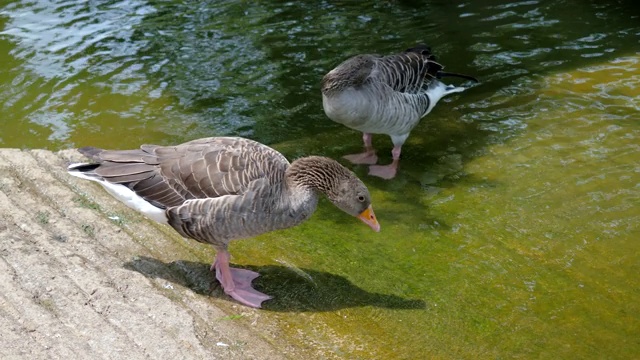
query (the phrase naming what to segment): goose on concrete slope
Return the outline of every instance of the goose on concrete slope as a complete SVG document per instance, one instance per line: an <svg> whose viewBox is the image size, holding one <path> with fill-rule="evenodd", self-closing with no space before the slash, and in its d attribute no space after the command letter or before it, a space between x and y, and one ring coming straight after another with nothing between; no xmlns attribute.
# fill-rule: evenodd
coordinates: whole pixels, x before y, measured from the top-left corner
<svg viewBox="0 0 640 360"><path fill-rule="evenodd" d="M95 162L69 165L68 171L71 175L98 182L115 197L154 220L170 225L182 236L213 245L217 252L212 268L226 293L241 303L253 307L261 307L262 302L272 298L251 288L251 281L260 275L250 270L230 268L228 246L230 241L259 235L271 231L296 226L309 218L316 209L319 194L323 194L341 210L360 219L377 232L380 226L374 214L368 189L353 173L332 159L316 156L304 157L289 163L284 156L270 147L251 140L237 137L213 137L200 139L174 146L142 145L138 150L104 150L92 147L79 148L80 152Z"/></svg>
<svg viewBox="0 0 640 360"><path fill-rule="evenodd" d="M419 45L401 53L387 56L369 55L358 55L345 61L325 75L321 84L324 111L330 119L353 129L363 132L365 152L344 157L355 164L377 164L377 158L372 142L372 134L386 134L390 136L394 145L392 152L393 162L386 166L372 165L368 174L388 179L393 178L396 174L402 146L412 130L419 122L421 118L427 115L441 98L449 94L463 91L465 88L444 84L440 79L447 76L458 77L476 82L476 78L466 75L444 72L442 65L436 62L430 48L424 45Z"/></svg>

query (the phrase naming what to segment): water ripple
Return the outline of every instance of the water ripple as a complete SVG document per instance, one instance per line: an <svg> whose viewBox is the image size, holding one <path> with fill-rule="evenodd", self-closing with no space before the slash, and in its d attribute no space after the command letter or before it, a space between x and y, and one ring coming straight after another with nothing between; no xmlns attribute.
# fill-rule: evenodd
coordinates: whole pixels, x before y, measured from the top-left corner
<svg viewBox="0 0 640 360"><path fill-rule="evenodd" d="M13 88L8 101L2 105L7 111L16 105L20 108L12 110L16 116L22 115L32 123L50 129L49 141L64 141L70 136L71 124L76 121L75 114L70 108L83 102L90 89L84 85L86 76L105 77L103 81L111 84L110 91L115 94L130 95L144 87L146 79L136 57L140 45L131 40L134 26L140 23L144 16L153 11L145 2L130 1L105 5L72 1L38 1L25 6L19 3L10 4L2 10L2 14L10 19L0 36L16 44L9 54L15 59L20 61L20 65L8 70L15 76L12 82ZM85 109L85 116L94 116ZM98 80L96 86L101 87Z"/></svg>
<svg viewBox="0 0 640 360"><path fill-rule="evenodd" d="M168 1L140 1L90 2L42 0L27 3L14 2L0 10L7 21L0 37L10 42L8 74L12 86L1 85L2 109L20 126L28 129L28 121L49 130L53 142L71 145L85 133L95 135L123 128L136 130L115 136L136 141L155 130L162 141L171 141L173 137L230 134L250 136L269 143L344 129L326 119L321 110L318 84L323 74L347 57L359 53L391 53L421 42L430 43L447 70L471 73L481 78L481 85L455 100L464 123L478 122L484 128L504 134L506 140L521 129L528 104L535 101L531 94L539 86L538 77L559 72L581 62L614 57L638 31L630 22L609 26L607 19L592 12L618 13L617 5L577 6L567 2L525 1L492 4L472 2L458 4L417 6L374 1L336 5L325 1L313 4L266 2L250 7L230 1L197 4ZM572 24L564 14L571 8L591 24ZM463 35L452 25L452 21L463 24ZM405 20L389 27L389 18ZM615 114L625 112L612 106L608 109ZM515 107L514 115L502 109L506 107Z"/></svg>

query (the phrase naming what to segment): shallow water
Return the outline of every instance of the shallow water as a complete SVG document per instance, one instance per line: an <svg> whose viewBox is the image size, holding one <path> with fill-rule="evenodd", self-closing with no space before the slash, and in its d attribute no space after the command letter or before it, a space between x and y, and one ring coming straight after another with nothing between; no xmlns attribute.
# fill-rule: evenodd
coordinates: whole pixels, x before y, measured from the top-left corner
<svg viewBox="0 0 640 360"><path fill-rule="evenodd" d="M313 153L336 157L361 149L361 135L334 123L323 114L318 84L323 74L349 56L359 53L392 53L428 41L447 69L480 77L481 84L444 99L412 133L403 150L400 174L391 182L367 176L365 167L352 167L370 187L383 232L376 234L323 201L315 217L300 227L233 244L234 261L263 272L256 286L277 297L265 305L264 317L281 328L281 333L326 353L348 358L635 358L640 356L640 242L640 52L640 19L633 1L575 1L465 2L363 2L339 5L326 2L263 3L249 6L241 2L182 3L175 1L36 1L10 2L0 7L0 147L60 149L88 145L125 149L144 143L173 144L204 136L241 135L269 144L291 158ZM375 136L382 162L390 161L391 143L386 136ZM204 264L213 257L209 249L196 257Z"/></svg>

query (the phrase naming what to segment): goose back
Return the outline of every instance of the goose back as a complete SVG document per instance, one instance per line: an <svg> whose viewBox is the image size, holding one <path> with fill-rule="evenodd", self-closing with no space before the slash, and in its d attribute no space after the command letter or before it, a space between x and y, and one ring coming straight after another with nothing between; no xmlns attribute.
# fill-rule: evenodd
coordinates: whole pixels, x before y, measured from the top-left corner
<svg viewBox="0 0 640 360"><path fill-rule="evenodd" d="M276 151L257 142L241 138L225 137L213 137L200 139L174 146L143 145L137 150L104 150L91 147L80 148L79 151L95 161L93 173L111 183L122 184L153 205L164 209L182 204L190 199L215 198L226 195L238 195L244 193L251 183L257 179L266 178L273 183L281 182L289 163L286 158Z"/></svg>

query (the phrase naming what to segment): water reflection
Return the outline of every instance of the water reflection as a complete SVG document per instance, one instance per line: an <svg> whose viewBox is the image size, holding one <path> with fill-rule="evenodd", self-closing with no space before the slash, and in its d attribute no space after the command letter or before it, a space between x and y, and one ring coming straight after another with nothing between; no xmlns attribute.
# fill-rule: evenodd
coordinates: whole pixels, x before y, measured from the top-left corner
<svg viewBox="0 0 640 360"><path fill-rule="evenodd" d="M454 105L465 119L478 119L476 110L484 102L493 106L505 87L511 87L511 93L526 96L529 84L522 80L576 65L577 58L589 59L622 52L633 33L633 19L612 20L626 3L604 5L594 14L591 7L567 2L520 1L507 4L463 2L457 4L372 2L336 4L321 2L262 3L255 6L232 2L190 4L168 1L132 1L79 3L72 1L38 1L29 3L15 2L4 7L0 16L8 19L0 36L11 45L7 50L11 65L3 72L4 84L1 89L11 126L22 129L20 139L4 139L6 146L73 146L85 136L99 140L104 133L116 135L122 147L153 141L167 143L166 139L226 134L250 136L270 144L329 131L344 131L325 118L319 106L318 82L324 73L342 60L356 53L392 53L418 42L430 42L443 63L455 70L479 75L484 86L456 99ZM561 17L570 9L576 20ZM521 129L518 123L511 132Z"/></svg>
<svg viewBox="0 0 640 360"><path fill-rule="evenodd" d="M5 114L13 116L6 120L11 123L15 121L20 128L29 128L25 121L50 129L50 135L38 141L47 140L55 144L60 144L68 140L80 115L81 120L88 121L99 115L86 108L87 103L102 101L95 93L87 97L87 79L93 88L107 88L109 93L130 96L144 88L147 81L136 56L139 45L131 41L132 28L139 23L152 9L143 3L134 1L109 5L99 5L95 3L61 2L40 1L25 5L17 2L4 7L1 15L11 18L0 35L16 45L8 54L15 65L7 67L3 76L15 76L11 81L11 97L3 105ZM130 111L122 116L135 116L135 108ZM74 110L80 107L85 108L80 114ZM6 139L15 144L17 139ZM6 95L6 85L1 88Z"/></svg>

